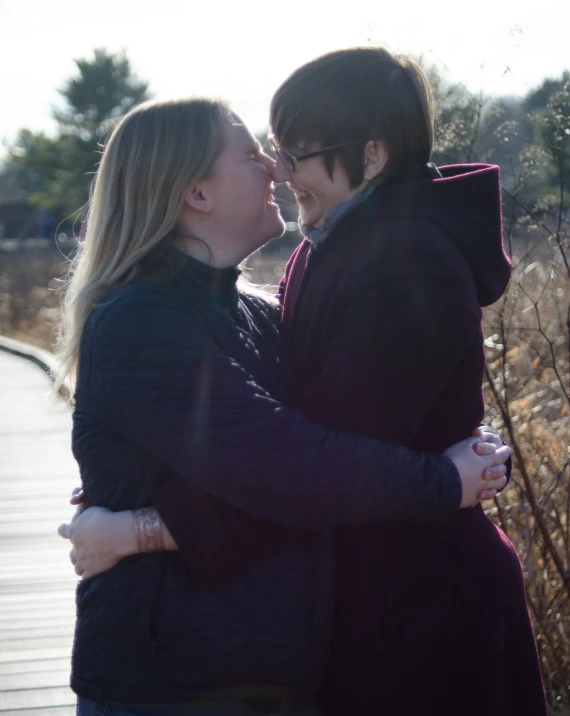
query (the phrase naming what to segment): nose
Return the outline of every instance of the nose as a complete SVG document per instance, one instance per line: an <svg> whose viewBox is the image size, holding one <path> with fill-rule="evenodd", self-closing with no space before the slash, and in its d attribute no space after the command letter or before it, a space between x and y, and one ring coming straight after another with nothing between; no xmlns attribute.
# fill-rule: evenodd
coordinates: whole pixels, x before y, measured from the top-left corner
<svg viewBox="0 0 570 716"><path fill-rule="evenodd" d="M263 151L261 154L263 164L270 175L272 177L275 164L275 160Z"/></svg>
<svg viewBox="0 0 570 716"><path fill-rule="evenodd" d="M276 183L284 183L292 179L292 174L283 164L278 158L273 168L273 181Z"/></svg>

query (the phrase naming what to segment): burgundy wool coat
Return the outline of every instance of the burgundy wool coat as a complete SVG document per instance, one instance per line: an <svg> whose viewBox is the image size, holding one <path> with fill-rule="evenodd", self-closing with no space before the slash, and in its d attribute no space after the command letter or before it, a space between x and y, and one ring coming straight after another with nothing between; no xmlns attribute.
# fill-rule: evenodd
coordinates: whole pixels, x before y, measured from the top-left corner
<svg viewBox="0 0 570 716"><path fill-rule="evenodd" d="M442 167L442 179L392 182L378 187L367 200L343 219L317 251L306 239L291 257L280 289L283 305L282 329L290 351L299 394L298 408L314 421L338 429L363 434L426 451L440 451L471 434L483 418L482 386L484 361L481 308L498 300L507 286L511 266L502 248L499 167L484 165ZM337 581L334 634L324 695L327 716L542 716L546 711L538 657L527 608L520 562L508 538L477 508L461 510L451 521L440 524L391 524L337 530Z"/></svg>

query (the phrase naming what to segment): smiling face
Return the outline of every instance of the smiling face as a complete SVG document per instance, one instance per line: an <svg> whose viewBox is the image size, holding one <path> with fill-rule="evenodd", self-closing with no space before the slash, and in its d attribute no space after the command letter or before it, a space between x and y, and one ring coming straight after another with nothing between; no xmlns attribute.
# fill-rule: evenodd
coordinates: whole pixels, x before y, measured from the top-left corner
<svg viewBox="0 0 570 716"><path fill-rule="evenodd" d="M259 143L244 124L235 116L235 123L229 123L223 128L224 140L224 147L216 163L213 177L209 180L213 206L210 219L235 243L244 258L272 238L280 236L284 229L284 223L273 195L274 186L272 174L275 162L264 153Z"/></svg>
<svg viewBox="0 0 570 716"><path fill-rule="evenodd" d="M317 228L321 227L328 212L337 205L350 199L364 187L366 182L351 188L348 175L338 163L334 165L331 178L328 172L322 156L317 156L298 162L295 172L289 172L279 159L273 172L274 179L278 183L286 182L295 196L299 209L300 220L304 224L313 226ZM283 147L294 155L302 153L300 149L293 147ZM305 151L313 151L312 147Z"/></svg>
<svg viewBox="0 0 570 716"><path fill-rule="evenodd" d="M304 65L290 75L276 91L271 101L269 125L277 141L292 153L342 145L346 145L322 156L299 161L295 172L289 172L279 162L275 171L275 180L287 182L298 197L301 221L319 227L332 207L350 198L381 172L383 179L429 162L433 144L433 101L427 77L418 64L404 55L395 55L384 48L356 47L327 53ZM366 144L364 155L356 142Z"/></svg>
<svg viewBox="0 0 570 716"><path fill-rule="evenodd" d="M237 116L233 115L222 125L223 148L214 166L211 176L201 179L190 188L186 197L185 222L188 235L198 239L208 246L213 264L217 266L236 266L250 254L271 239L280 236L284 230L284 223L273 195L274 187L272 174L275 162L262 149L259 143Z"/></svg>

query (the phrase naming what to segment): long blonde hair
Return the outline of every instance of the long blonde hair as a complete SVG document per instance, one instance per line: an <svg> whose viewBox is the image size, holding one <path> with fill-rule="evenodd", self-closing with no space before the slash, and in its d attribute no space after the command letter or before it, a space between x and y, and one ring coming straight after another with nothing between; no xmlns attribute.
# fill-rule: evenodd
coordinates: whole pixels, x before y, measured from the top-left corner
<svg viewBox="0 0 570 716"><path fill-rule="evenodd" d="M55 383L56 390L67 381L74 383L78 367L80 343L86 322L91 312L109 292L136 279L140 272L141 261L166 240L175 234L186 190L196 181L210 175L223 146L222 126L224 121L231 121L230 109L224 101L207 98L186 98L176 100L147 102L133 109L120 121L107 142L93 185L85 228L85 238L71 266L65 287L58 345L59 370Z"/></svg>

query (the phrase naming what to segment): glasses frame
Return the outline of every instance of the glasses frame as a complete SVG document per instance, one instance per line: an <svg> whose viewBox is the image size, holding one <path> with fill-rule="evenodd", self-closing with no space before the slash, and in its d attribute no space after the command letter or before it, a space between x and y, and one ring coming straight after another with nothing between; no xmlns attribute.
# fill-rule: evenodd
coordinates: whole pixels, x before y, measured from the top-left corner
<svg viewBox="0 0 570 716"><path fill-rule="evenodd" d="M339 144L321 148L316 150L295 155L281 148L272 134L268 138L271 148L287 171L291 173L295 173L299 162L303 160L318 156L344 147L359 144L365 144L368 140L355 140ZM291 161L289 167L284 157Z"/></svg>

